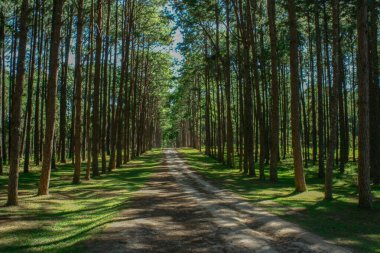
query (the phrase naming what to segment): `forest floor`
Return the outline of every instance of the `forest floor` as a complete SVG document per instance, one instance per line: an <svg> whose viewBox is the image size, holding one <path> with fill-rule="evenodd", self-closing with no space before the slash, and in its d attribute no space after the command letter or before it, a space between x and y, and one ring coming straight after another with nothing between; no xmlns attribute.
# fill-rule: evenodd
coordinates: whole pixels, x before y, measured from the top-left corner
<svg viewBox="0 0 380 253"><path fill-rule="evenodd" d="M291 158L281 161L278 166L279 182L275 184L269 182L268 164L265 169L267 179L263 182L258 179L244 176L236 169L232 169L194 149L184 148L178 150L180 155L195 172L200 174L208 181L220 188L231 191L242 197L256 207L265 209L279 217L296 224L307 230L319 235L339 245L351 248L359 252L380 252L380 205L380 187L374 186L372 190L374 197L374 209L369 211L358 209L357 204L357 163L347 163L345 174L334 173L334 201L323 201L324 184L323 179L319 179L317 175L318 168L309 161L309 166L305 168L308 191L300 194L294 192L293 162Z"/></svg>
<svg viewBox="0 0 380 253"><path fill-rule="evenodd" d="M380 221L379 208L380 189L373 190L376 199L375 210L366 212L356 208L356 190L350 172L343 176L335 175L335 201L323 202L323 182L315 177L315 167L306 168L309 191L301 194L293 194L293 181L290 162L282 161L279 167L279 181L276 185L253 178L245 177L235 169L229 168L193 149L172 150L154 150L116 170L89 181L84 181L79 185L71 184L73 169L72 164L60 165L52 172L50 196L37 198L36 192L39 175L38 167L33 168L29 174L20 173L20 207L0 207L0 252L201 252L346 252L350 251L335 245L342 245L363 252L379 252ZM0 179L0 203L5 203L7 178L4 174Z"/></svg>
<svg viewBox="0 0 380 253"><path fill-rule="evenodd" d="M120 212L128 207L131 195L142 187L157 166L161 165L163 156L161 150L153 150L135 160L131 161L127 165L88 181L83 180L80 185L72 185L73 166L71 163L58 165L56 170L52 171L49 196L36 196L40 170L38 166L32 168L30 173L20 173L19 192L19 207L4 207L6 200L7 175L0 176L0 253L11 252L78 252L77 243L89 238L93 234L101 230L103 226L118 216ZM85 162L81 171L85 172L86 164Z"/></svg>
<svg viewBox="0 0 380 253"><path fill-rule="evenodd" d="M131 202L118 218L108 224L103 231L81 245L83 252L215 252L327 252L349 252L348 250L341 248L318 237L253 205L234 193L216 188L194 172L188 166L175 150L165 150L165 156L164 163L155 169L155 172L145 186L134 195Z"/></svg>

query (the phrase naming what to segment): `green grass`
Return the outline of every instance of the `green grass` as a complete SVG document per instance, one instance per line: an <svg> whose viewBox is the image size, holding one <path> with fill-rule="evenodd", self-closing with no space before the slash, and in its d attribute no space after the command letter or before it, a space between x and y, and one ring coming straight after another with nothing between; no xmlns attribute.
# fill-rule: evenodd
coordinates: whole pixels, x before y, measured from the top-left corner
<svg viewBox="0 0 380 253"><path fill-rule="evenodd" d="M288 159L280 162L278 170L279 181L276 185L269 182L243 176L238 170L229 168L193 149L179 149L190 166L210 180L223 187L233 191L246 198L255 205L264 207L269 211L306 229L320 235L326 239L362 252L380 252L380 187L374 187L373 192L375 198L374 209L370 211L362 210L357 208L356 164L350 162L346 168L346 173L342 175L337 172L334 176L334 201L323 201L323 180L317 178L317 166L310 166L306 169L306 180L309 191L299 194L294 193L294 185L292 160ZM266 172L268 179L268 166Z"/></svg>
<svg viewBox="0 0 380 253"><path fill-rule="evenodd" d="M127 207L130 196L146 182L154 168L160 165L163 152L159 150L154 150L131 162L126 166L92 180L83 182L77 186L72 184L73 165L58 165L57 170L52 172L49 196L36 197L37 185L40 173L34 167L31 173L27 174L20 173L20 203L18 207L0 207L0 252L80 252L77 243L88 238L117 216L119 212ZM6 192L7 176L0 176L0 202L3 206L6 201ZM86 168L83 164L83 173Z"/></svg>

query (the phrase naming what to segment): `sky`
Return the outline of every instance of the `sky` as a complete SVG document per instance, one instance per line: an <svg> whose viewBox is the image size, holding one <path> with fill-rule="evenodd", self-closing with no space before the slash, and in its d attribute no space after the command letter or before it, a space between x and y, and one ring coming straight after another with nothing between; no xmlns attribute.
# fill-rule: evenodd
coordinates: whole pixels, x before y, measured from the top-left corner
<svg viewBox="0 0 380 253"><path fill-rule="evenodd" d="M170 22L172 28L176 30L175 31L172 35L173 42L171 46L169 48L169 52L170 54L173 58L173 67L174 72L177 72L180 66L180 64L179 64L183 59L183 57L177 49L178 44L183 42L183 38L180 30L178 26L177 28L175 23L172 19ZM172 15L175 15L175 12L170 4L171 3L167 3L164 8Z"/></svg>
<svg viewBox="0 0 380 253"><path fill-rule="evenodd" d="M170 52L171 56L176 60L181 61L183 58L181 54L176 50L177 44L183 42L182 34L181 33L179 29L180 28L176 28L175 33L173 35L173 44L171 45Z"/></svg>

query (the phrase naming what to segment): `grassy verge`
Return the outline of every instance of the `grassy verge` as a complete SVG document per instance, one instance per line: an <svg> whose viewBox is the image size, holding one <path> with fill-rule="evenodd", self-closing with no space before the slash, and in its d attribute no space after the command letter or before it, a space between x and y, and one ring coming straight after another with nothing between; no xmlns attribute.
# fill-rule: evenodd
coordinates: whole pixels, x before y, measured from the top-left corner
<svg viewBox="0 0 380 253"><path fill-rule="evenodd" d="M308 191L300 194L294 194L294 185L292 159L282 161L279 165L279 182L275 184L244 176L235 169L233 170L206 156L193 149L179 149L179 151L187 161L189 165L206 177L221 186L241 195L256 205L264 207L269 211L285 219L298 224L302 227L338 244L349 247L362 252L380 252L380 187L372 189L376 200L374 210L368 211L357 209L357 190L355 178L356 164L348 164L347 171L344 175L336 174L334 178L334 201L323 201L323 180L317 178L317 166L306 167L306 179L308 186ZM269 173L267 167L265 172Z"/></svg>
<svg viewBox="0 0 380 253"><path fill-rule="evenodd" d="M77 252L76 243L88 238L104 225L108 223L123 209L127 207L129 199L132 193L140 188L149 177L154 168L160 165L162 154L160 150L154 150L131 162L126 166L113 172L88 181L84 181L79 185L72 185L73 165L58 165L57 170L52 172L50 188L50 195L46 197L37 197L36 195L39 172L34 168L30 174L20 174L20 205L16 207L0 207L0 252ZM6 186L7 180L6 176L0 176L0 204L6 203Z"/></svg>

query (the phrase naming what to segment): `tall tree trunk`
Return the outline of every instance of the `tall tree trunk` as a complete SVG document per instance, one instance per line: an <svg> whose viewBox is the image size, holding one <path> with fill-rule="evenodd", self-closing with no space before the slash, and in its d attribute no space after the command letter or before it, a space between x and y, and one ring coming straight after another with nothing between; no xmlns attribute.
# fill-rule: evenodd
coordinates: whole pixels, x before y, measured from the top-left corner
<svg viewBox="0 0 380 253"><path fill-rule="evenodd" d="M323 4L323 11L324 41L324 45L325 67L326 72L325 83L325 89L327 94L331 93L332 87L331 66L330 60L329 39L329 28L328 24L329 18L327 12L327 4L325 1ZM330 129L330 124L329 109L330 103L329 96L325 96L324 102L325 106L324 113L324 119L326 120L326 124L324 124L324 129L325 135L324 142L325 144L329 143L329 137L328 133ZM328 152L327 150L326 155L326 157Z"/></svg>
<svg viewBox="0 0 380 253"><path fill-rule="evenodd" d="M88 82L88 87L86 101L86 123L85 130L86 134L87 150L87 159L86 174L85 179L90 181L91 167L91 130L90 132L91 126L91 96L93 77L93 48L94 26L95 7L94 0L91 0L91 4L90 27L90 36L89 49L90 47L89 54L89 59Z"/></svg>
<svg viewBox="0 0 380 253"><path fill-rule="evenodd" d="M219 7L218 0L215 0L215 12L216 34L215 51L216 71L215 75L216 89L216 107L217 111L216 115L217 123L216 121L217 127L217 133L216 137L217 145L217 159L223 163L224 161L224 155L222 149L223 138L222 129L222 113L221 106L220 89L221 73L219 64L220 54L219 49L220 51L219 44Z"/></svg>
<svg viewBox="0 0 380 253"><path fill-rule="evenodd" d="M239 0L238 3L239 8L235 8L236 15L238 19L237 25L240 32L241 38L243 42L242 62L243 66L242 70L243 76L244 86L242 91L243 95L243 115L241 116L243 120L244 151L243 172L251 176L256 176L254 164L254 147L253 138L254 134L253 125L253 110L252 91L252 87L250 69L250 49L248 31L247 24L243 22L243 10L244 6L241 0ZM250 8L249 2L247 3L246 8Z"/></svg>
<svg viewBox="0 0 380 253"><path fill-rule="evenodd" d="M248 5L247 9L249 37L249 43L251 47L252 57L252 63L253 81L255 90L256 104L256 114L258 125L258 131L259 137L255 140L260 142L260 148L256 147L256 152L260 149L259 168L259 176L261 180L265 180L264 168L264 164L266 145L265 136L265 126L263 116L263 107L261 99L260 85L259 81L260 79L259 75L258 56L257 51L258 45L256 37L256 21L255 12L251 15L251 8L253 7L254 11L257 7L254 1L254 6Z"/></svg>
<svg viewBox="0 0 380 253"><path fill-rule="evenodd" d="M234 164L233 133L232 121L231 104L231 78L230 71L231 73L230 64L230 8L230 0L225 0L226 8L226 46L227 50L225 62L225 74L226 82L225 91L226 97L227 123L226 121L227 127L226 139L227 143L227 165L234 168ZM200 100L200 93L199 98ZM201 145L198 146L201 147Z"/></svg>
<svg viewBox="0 0 380 253"><path fill-rule="evenodd" d="M15 81L16 69L16 64L17 56L16 58L17 42L17 30L18 22L19 20L17 15L16 14L16 7L14 11L15 16L13 24L13 29L11 49L11 60L9 74L9 90L8 94L10 98L12 98L14 94ZM10 160L11 145L12 141L11 137L12 135L11 126L12 104L12 99L8 99L9 120L8 121L8 150L9 158Z"/></svg>
<svg viewBox="0 0 380 253"><path fill-rule="evenodd" d="M353 115L352 116L352 130L351 128L352 142L353 162L356 162L356 140L357 132L356 134L357 120L356 121L357 116L356 114L357 110L356 97L355 90L357 78L355 74L356 72L357 55L354 47L353 45L351 49L352 69L352 85L351 90L352 88L351 95L351 110Z"/></svg>
<svg viewBox="0 0 380 253"><path fill-rule="evenodd" d="M345 118L346 118L345 114L344 97L344 93L346 89L345 79L344 74L343 55L341 46L338 47L340 51L338 55L340 76L340 80L338 88L338 100L339 106L338 104L339 111L338 115L339 119L339 147L339 165L340 173L344 173L345 169L346 157L348 143L346 140L346 125Z"/></svg>
<svg viewBox="0 0 380 253"><path fill-rule="evenodd" d="M309 41L308 39L309 47L309 52L310 74L311 96L312 124L312 158L313 164L315 164L317 155L317 125L316 120L317 116L316 113L315 92L315 88L314 67L314 57L313 44L311 28L311 24L310 15L308 15L308 31Z"/></svg>
<svg viewBox="0 0 380 253"><path fill-rule="evenodd" d="M99 115L99 103L101 75L101 62L102 40L102 4L103 0L98 0L97 5L97 9L96 44L95 62L94 85L93 113L92 118L92 172L93 176L99 176L100 174L98 164L99 142L99 132L100 128Z"/></svg>
<svg viewBox="0 0 380 253"><path fill-rule="evenodd" d="M50 43L49 75L47 86L46 107L46 114L45 137L43 148L42 173L41 174L38 195L48 195L49 191L48 192L50 178L51 168L53 142L55 126L56 108L55 108L57 92L57 78L59 63L59 56L60 38L61 24L64 1L62 0L54 0L53 2L52 25Z"/></svg>
<svg viewBox="0 0 380 253"><path fill-rule="evenodd" d="M31 129L32 107L33 87L34 81L35 59L37 43L38 31L38 20L39 4L37 0L35 3L35 11L34 16L33 29L32 38L33 38L31 50L31 59L29 68L28 89L27 93L26 118L25 117L26 132L25 149L24 156L24 173L29 173L29 169L31 138Z"/></svg>
<svg viewBox="0 0 380 253"><path fill-rule="evenodd" d="M14 93L12 97L12 107L10 123L10 134L11 140L10 145L10 162L9 173L8 194L8 198L7 205L9 206L18 205L18 186L19 168L20 160L19 156L20 144L20 136L21 128L20 130L21 120L21 111L23 88L23 84L25 72L25 63L27 42L28 26L28 0L22 0L20 22L18 37L19 37L19 42L17 66L17 72L16 81L14 89Z"/></svg>
<svg viewBox="0 0 380 253"><path fill-rule="evenodd" d="M209 66L208 62L206 62L205 67L205 96L205 145L205 154L209 156L211 155L211 129L210 110L210 104L211 100L210 95L209 72ZM208 53L208 47L207 38L205 38L205 44L204 42L205 47L204 51L206 61L207 61Z"/></svg>
<svg viewBox="0 0 380 253"><path fill-rule="evenodd" d="M2 67L0 70L1 73L2 71L1 80L1 133L1 140L2 154L1 152L2 160L2 164L4 164L7 160L6 136L5 117L6 112L5 103L6 88L5 69L5 50L4 46L5 34L5 19L4 15L1 11L0 14L0 26L0 32L2 35L2 39L0 39L0 48L3 48L0 50L1 58L1 63Z"/></svg>
<svg viewBox="0 0 380 253"><path fill-rule="evenodd" d="M278 178L277 173L277 163L279 159L279 96L279 91L277 69L277 44L276 17L276 13L275 0L267 0L267 8L269 23L270 40L271 52L271 81L272 85L271 90L272 101L271 124L271 145L270 168L270 180L273 182L277 182Z"/></svg>
<svg viewBox="0 0 380 253"><path fill-rule="evenodd" d="M117 74L116 70L117 70L116 66L117 60L117 47L118 41L117 43L118 33L118 3L116 0L115 5L116 3L115 12L115 29L114 56L113 63L114 67L113 70L112 91L111 115L110 124L110 157L114 151L115 143L115 137L116 135L114 133L116 128L115 127L115 109L116 103L115 105L116 97L116 90ZM111 166L109 166L107 171L111 171Z"/></svg>
<svg viewBox="0 0 380 253"><path fill-rule="evenodd" d="M59 128L60 126L59 133L59 147L60 153L59 155L61 163L66 163L66 143L67 121L67 91L68 69L70 49L71 36L73 16L73 9L70 5L69 16L69 20L67 26L65 39L64 59L61 76L60 97L60 121Z"/></svg>
<svg viewBox="0 0 380 253"><path fill-rule="evenodd" d="M291 113L292 135L292 141L294 161L295 185L297 192L303 192L307 190L305 181L302 154L300 124L299 99L299 84L298 61L298 42L297 25L296 8L294 0L288 0L289 30L290 28L290 65L291 87Z"/></svg>
<svg viewBox="0 0 380 253"><path fill-rule="evenodd" d="M340 80L341 80L340 74L341 74L339 61L340 47L339 15L340 8L339 7L339 0L332 0L333 26L333 87L330 96L330 130L328 150L327 157L326 174L325 179L325 199L328 200L332 199L332 182L334 162L334 155L337 143L336 139L338 138L337 134L338 124L338 101Z"/></svg>
<svg viewBox="0 0 380 253"><path fill-rule="evenodd" d="M370 143L371 175L373 179L374 184L380 184L380 145L379 147L380 139L380 112L379 108L380 102L379 74L378 63L378 10L377 10L379 3L374 0L369 1L370 18L369 43L369 47L370 77L370 116L371 114L370 123Z"/></svg>
<svg viewBox="0 0 380 253"><path fill-rule="evenodd" d="M358 36L358 92L359 130L358 134L359 144L358 142L359 152L358 166L359 172L358 177L359 203L359 207L364 208L372 208L372 201L370 179L370 161L369 138L369 67L368 44L368 0L358 0L357 24Z"/></svg>
<svg viewBox="0 0 380 253"><path fill-rule="evenodd" d="M4 46L5 36L5 17L2 9L0 9L0 101L0 114L1 118L0 125L1 129L0 150L0 175L4 174L3 173L3 155L4 157L3 149L5 149L5 138L4 134L5 134L4 128L5 118L4 120L5 114L4 102L5 96L4 97L5 87L5 70L5 65L4 67L5 59L4 60L5 52Z"/></svg>
<svg viewBox="0 0 380 253"><path fill-rule="evenodd" d="M104 62L103 83L103 97L102 114L103 118L102 125L101 147L102 153L102 173L106 173L106 146L107 124L107 107L108 101L107 101L108 71L108 66L109 44L109 34L110 20L111 0L108 0L107 9L107 13L106 34L106 38L104 54Z"/></svg>
<svg viewBox="0 0 380 253"><path fill-rule="evenodd" d="M317 94L318 110L317 108L318 114L318 177L323 179L325 174L324 171L324 154L325 150L324 141L324 123L323 100L323 85L322 81L323 77L322 56L322 51L321 46L322 42L321 39L321 35L319 21L319 13L320 9L318 0L315 0L315 21L316 43L316 56L317 78Z"/></svg>
<svg viewBox="0 0 380 253"><path fill-rule="evenodd" d="M40 112L41 90L41 84L43 79L41 71L42 71L43 51L44 31L43 27L44 5L42 2L41 10L41 14L39 26L39 30L40 34L39 34L38 57L37 82L36 87L35 105L34 122L34 163L39 166L40 158Z"/></svg>
<svg viewBox="0 0 380 253"><path fill-rule="evenodd" d="M75 92L74 96L75 110L74 133L74 153L75 151L74 159L75 157L74 168L73 183L76 184L80 182L81 166L81 111L82 89L82 85L81 78L82 78L81 69L82 42L83 18L83 0L77 0L77 8L78 12L77 17L77 37L76 44L75 67Z"/></svg>

